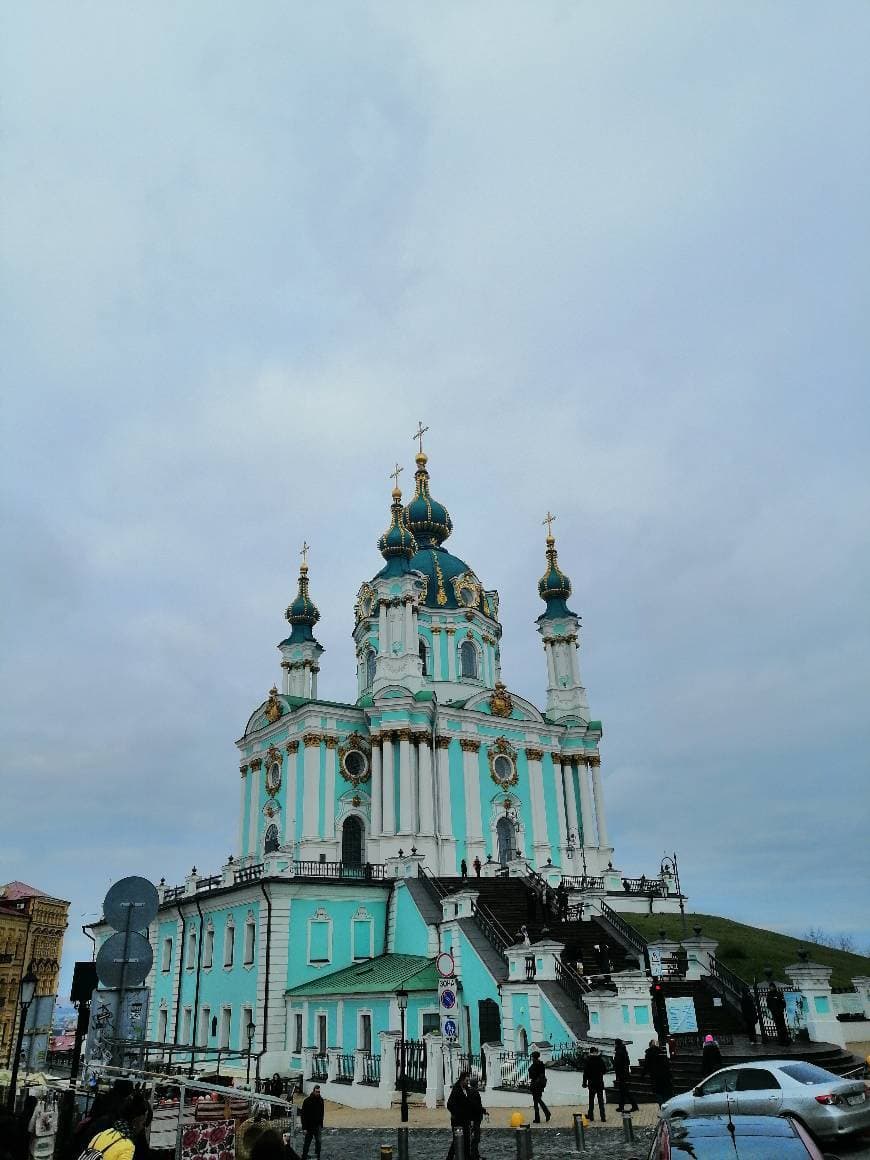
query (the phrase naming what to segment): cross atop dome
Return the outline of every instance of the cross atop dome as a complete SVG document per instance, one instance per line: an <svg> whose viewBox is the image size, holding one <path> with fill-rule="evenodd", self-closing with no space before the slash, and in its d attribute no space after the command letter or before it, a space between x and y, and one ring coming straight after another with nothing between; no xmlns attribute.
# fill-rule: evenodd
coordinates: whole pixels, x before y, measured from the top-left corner
<svg viewBox="0 0 870 1160"><path fill-rule="evenodd" d="M418 430L413 434L412 439L419 439L419 454L423 455L422 437L429 429L428 425L423 427L422 420L418 420Z"/></svg>
<svg viewBox="0 0 870 1160"><path fill-rule="evenodd" d="M548 510L547 514L542 523L547 525L548 531L548 539L552 539L552 523L556 520L556 516L552 514Z"/></svg>
<svg viewBox="0 0 870 1160"><path fill-rule="evenodd" d="M301 570L307 571L308 567L307 560L307 555L310 549L310 545L304 540L299 554L302 558Z"/></svg>

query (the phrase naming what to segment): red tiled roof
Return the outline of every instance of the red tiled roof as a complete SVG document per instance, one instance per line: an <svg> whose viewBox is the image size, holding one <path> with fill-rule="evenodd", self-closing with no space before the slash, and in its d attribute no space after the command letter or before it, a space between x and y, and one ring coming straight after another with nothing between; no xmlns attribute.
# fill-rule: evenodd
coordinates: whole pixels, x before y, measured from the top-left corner
<svg viewBox="0 0 870 1160"><path fill-rule="evenodd" d="M31 897L45 897L45 893L40 890L20 881L14 881L0 887L0 897L10 900Z"/></svg>

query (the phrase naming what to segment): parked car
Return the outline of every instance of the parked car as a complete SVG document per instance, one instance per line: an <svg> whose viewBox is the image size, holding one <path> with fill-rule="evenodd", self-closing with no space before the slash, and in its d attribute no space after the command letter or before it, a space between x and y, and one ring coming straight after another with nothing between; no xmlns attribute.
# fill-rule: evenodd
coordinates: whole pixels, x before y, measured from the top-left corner
<svg viewBox="0 0 870 1160"><path fill-rule="evenodd" d="M780 1059L741 1064L720 1069L692 1090L667 1100L660 1111L664 1119L672 1120L678 1117L730 1114L772 1116L790 1115L806 1126L817 1139L830 1140L870 1128L870 1087L861 1079L844 1079L813 1064L798 1060Z"/></svg>
<svg viewBox="0 0 870 1160"><path fill-rule="evenodd" d="M818 1148L806 1128L791 1118L783 1117L733 1115L680 1118L660 1121L647 1160L731 1160L739 1156L740 1160L829 1160Z"/></svg>

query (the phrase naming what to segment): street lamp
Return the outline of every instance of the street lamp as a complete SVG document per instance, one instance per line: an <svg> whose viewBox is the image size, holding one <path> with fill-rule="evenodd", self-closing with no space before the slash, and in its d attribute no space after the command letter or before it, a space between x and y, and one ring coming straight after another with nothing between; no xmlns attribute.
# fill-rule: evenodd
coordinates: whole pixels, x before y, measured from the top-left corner
<svg viewBox="0 0 870 1160"><path fill-rule="evenodd" d="M10 1085L7 1100L8 1111L14 1113L16 1100L18 1072L27 1015L34 998L38 981L31 966L25 975L21 978L19 988L19 1002L21 1011L16 1044L12 1066Z"/></svg>
<svg viewBox="0 0 870 1160"><path fill-rule="evenodd" d="M406 1044L405 1040L406 1012L408 1005L408 993L403 987L396 991L396 999L400 1014L401 1030L400 1072L401 1110L401 1123L407 1123L408 1119L407 1083L406 1074Z"/></svg>
<svg viewBox="0 0 870 1160"><path fill-rule="evenodd" d="M247 1059L246 1084L250 1086L250 1077L251 1055L256 1028L254 1022L249 1022L246 1027L247 1045Z"/></svg>
<svg viewBox="0 0 870 1160"><path fill-rule="evenodd" d="M684 898L680 884L678 862L676 852L671 853L673 854L663 856L660 871L663 878L668 876L673 878L678 897L681 916L682 928L684 938L687 933L687 929L684 902Z"/></svg>

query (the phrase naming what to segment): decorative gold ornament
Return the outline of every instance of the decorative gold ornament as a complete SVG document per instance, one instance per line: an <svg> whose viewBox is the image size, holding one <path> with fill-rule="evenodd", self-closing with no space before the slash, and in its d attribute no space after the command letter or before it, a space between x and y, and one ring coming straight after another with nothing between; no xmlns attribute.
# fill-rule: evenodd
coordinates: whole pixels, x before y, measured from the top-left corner
<svg viewBox="0 0 870 1160"><path fill-rule="evenodd" d="M312 748L320 745L322 739L321 734L314 732L310 733L303 734L303 746L307 748Z"/></svg>
<svg viewBox="0 0 870 1160"><path fill-rule="evenodd" d="M249 767L248 764L241 764L240 767L240 777L245 778L248 772Z"/></svg>
<svg viewBox="0 0 870 1160"><path fill-rule="evenodd" d="M599 767L601 763L600 756L596 754L593 754L588 757L588 765L594 768Z"/></svg>
<svg viewBox="0 0 870 1160"><path fill-rule="evenodd" d="M370 780L371 774L370 756L371 748L367 739L357 732L353 732L347 736L338 748L339 769L342 777L355 787Z"/></svg>
<svg viewBox="0 0 870 1160"><path fill-rule="evenodd" d="M266 792L273 798L277 795L282 783L282 778L280 760L280 755L276 750L275 752L277 759L267 765L265 784Z"/></svg>
<svg viewBox="0 0 870 1160"><path fill-rule="evenodd" d="M250 770L253 772L259 771L262 767L262 759L258 757L251 760L250 763Z"/></svg>
<svg viewBox="0 0 870 1160"><path fill-rule="evenodd" d="M467 571L451 580L457 604L464 608L470 609L479 607L481 595L481 586L471 571Z"/></svg>
<svg viewBox="0 0 870 1160"><path fill-rule="evenodd" d="M359 808L362 802L362 800L359 794L355 794L352 800L352 804L355 808Z"/></svg>
<svg viewBox="0 0 870 1160"><path fill-rule="evenodd" d="M331 750L336 748L338 744L338 739L333 736L325 736L324 740L327 750Z"/></svg>
<svg viewBox="0 0 870 1160"><path fill-rule="evenodd" d="M280 765L283 759L280 751L273 743L268 749L264 758L267 764L277 763Z"/></svg>
<svg viewBox="0 0 870 1160"><path fill-rule="evenodd" d="M285 748L288 755L296 754L298 752L299 744L298 738L287 742Z"/></svg>
<svg viewBox="0 0 870 1160"><path fill-rule="evenodd" d="M358 619L366 619L373 616L377 603L377 596L374 590L370 585L366 583L360 588L357 599Z"/></svg>
<svg viewBox="0 0 870 1160"><path fill-rule="evenodd" d="M436 737L435 742L436 748L441 749L448 749L451 743L452 737L440 735Z"/></svg>
<svg viewBox="0 0 870 1160"><path fill-rule="evenodd" d="M504 737L500 737L489 747L488 755L490 770L490 775L493 781L505 791L519 782L516 763L517 751Z"/></svg>
<svg viewBox="0 0 870 1160"><path fill-rule="evenodd" d="M269 692L269 698L265 707L265 713L269 722L273 723L279 719L283 713L283 707L279 701L277 688L273 685Z"/></svg>
<svg viewBox="0 0 870 1160"><path fill-rule="evenodd" d="M528 760L542 761L544 752L542 749L527 747L525 753Z"/></svg>
<svg viewBox="0 0 870 1160"><path fill-rule="evenodd" d="M466 738L460 738L460 746L463 752L478 752L481 746L481 742L477 740Z"/></svg>
<svg viewBox="0 0 870 1160"><path fill-rule="evenodd" d="M513 703L511 695L502 681L496 681L494 691L489 700L489 704L492 715L505 718L510 717L513 709Z"/></svg>
<svg viewBox="0 0 870 1160"><path fill-rule="evenodd" d="M447 604L447 595L444 586L443 574L438 561L435 550L430 550L433 563L433 567L436 576L437 588L436 602L439 606L443 606Z"/></svg>

